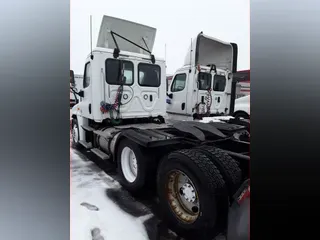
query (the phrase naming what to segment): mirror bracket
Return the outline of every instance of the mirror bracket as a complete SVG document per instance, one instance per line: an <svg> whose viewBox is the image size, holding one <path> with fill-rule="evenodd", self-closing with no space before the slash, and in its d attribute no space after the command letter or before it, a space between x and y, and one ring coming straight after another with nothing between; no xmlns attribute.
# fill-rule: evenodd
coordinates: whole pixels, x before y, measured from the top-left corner
<svg viewBox="0 0 320 240"><path fill-rule="evenodd" d="M116 60L119 56L120 51L119 48L115 48L113 52L113 56Z"/></svg>

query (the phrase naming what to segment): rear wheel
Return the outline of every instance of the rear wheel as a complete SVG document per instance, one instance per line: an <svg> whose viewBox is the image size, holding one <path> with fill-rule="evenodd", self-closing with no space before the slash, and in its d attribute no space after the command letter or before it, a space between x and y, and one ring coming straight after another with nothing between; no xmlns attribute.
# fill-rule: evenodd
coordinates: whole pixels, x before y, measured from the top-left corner
<svg viewBox="0 0 320 240"><path fill-rule="evenodd" d="M128 139L123 139L119 144L117 152L117 160L118 172L120 176L120 182L124 188L133 193L139 193L145 186L150 178L150 174L152 173L152 167L154 163L153 159L147 151L137 144Z"/></svg>
<svg viewBox="0 0 320 240"><path fill-rule="evenodd" d="M162 160L158 170L157 179L158 194L164 218L171 228L179 234L185 237L196 237L200 239L211 239L223 229L226 223L228 207L228 197L224 180L219 171L212 161L205 155L194 148L189 150L181 150L173 152L169 156Z"/></svg>
<svg viewBox="0 0 320 240"><path fill-rule="evenodd" d="M237 162L224 151L220 149L210 146L201 146L197 148L195 149L197 149L206 155L215 165L219 170L223 177L226 183L228 189L229 195L229 197L232 197L236 191L237 191L241 184L242 177L242 173L240 167L239 167Z"/></svg>

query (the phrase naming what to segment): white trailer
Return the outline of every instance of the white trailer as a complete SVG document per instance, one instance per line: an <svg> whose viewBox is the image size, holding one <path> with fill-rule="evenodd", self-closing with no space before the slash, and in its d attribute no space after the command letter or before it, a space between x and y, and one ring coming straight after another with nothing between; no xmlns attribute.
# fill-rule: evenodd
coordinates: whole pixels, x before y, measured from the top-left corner
<svg viewBox="0 0 320 240"><path fill-rule="evenodd" d="M193 121L166 121L166 62L153 56L152 51L157 29L151 27L111 17L103 16L97 46L88 56L84 68L83 89L77 93L81 100L72 108L71 127L72 139L74 147L83 147L91 151L105 161L112 161L116 163L122 186L131 192L137 194L142 193L146 187L156 187L163 219L167 222L168 226L182 236L195 234L198 238L203 239L204 235L214 237L227 228L228 207L232 204L232 197L244 180L248 178L249 160L249 147L247 123L227 121L204 123ZM235 94L223 99L230 102L235 98Z"/></svg>

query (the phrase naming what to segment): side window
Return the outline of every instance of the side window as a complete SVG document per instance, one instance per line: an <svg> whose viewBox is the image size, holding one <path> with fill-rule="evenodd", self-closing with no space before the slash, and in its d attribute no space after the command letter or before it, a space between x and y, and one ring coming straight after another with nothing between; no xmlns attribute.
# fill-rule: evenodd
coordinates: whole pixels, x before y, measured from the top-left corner
<svg viewBox="0 0 320 240"><path fill-rule="evenodd" d="M140 86L151 87L159 87L161 83L161 70L160 66L152 64L140 63L139 62L138 69L139 84Z"/></svg>
<svg viewBox="0 0 320 240"><path fill-rule="evenodd" d="M200 72L198 76L199 84L199 90L209 90L211 88L212 76L210 73Z"/></svg>
<svg viewBox="0 0 320 240"><path fill-rule="evenodd" d="M87 88L90 84L91 76L91 65L89 61L85 66L85 70L83 80L83 88Z"/></svg>
<svg viewBox="0 0 320 240"><path fill-rule="evenodd" d="M226 77L222 75L215 75L214 78L213 87L213 91L224 92L226 85Z"/></svg>
<svg viewBox="0 0 320 240"><path fill-rule="evenodd" d="M106 81L108 84L115 85L119 85L119 72L120 62L119 60L110 58L106 60L105 65L106 77ZM134 81L133 76L134 76L133 63L129 61L121 60L123 65L124 81L124 85L132 85Z"/></svg>
<svg viewBox="0 0 320 240"><path fill-rule="evenodd" d="M188 76L184 73L182 74L178 74L174 77L171 87L171 92L178 92L184 90L186 82L186 77Z"/></svg>

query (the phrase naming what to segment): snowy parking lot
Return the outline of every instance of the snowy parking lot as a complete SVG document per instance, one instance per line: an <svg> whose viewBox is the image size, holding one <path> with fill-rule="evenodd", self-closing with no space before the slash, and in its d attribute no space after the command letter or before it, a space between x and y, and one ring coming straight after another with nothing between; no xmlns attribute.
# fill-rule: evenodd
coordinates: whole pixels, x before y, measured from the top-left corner
<svg viewBox="0 0 320 240"><path fill-rule="evenodd" d="M84 150L79 151L71 147L70 150L71 163L70 167L71 171L71 194L70 198L71 220L71 240L119 240L128 239L135 240L176 239L178 238L165 227L161 223L154 213L156 208L155 200L150 196L146 196L146 199L141 199L137 200L121 187L116 179L116 173L114 167L111 163L103 163L88 151Z"/></svg>
<svg viewBox="0 0 320 240"><path fill-rule="evenodd" d="M105 162L101 160L90 151L83 148L76 149L72 146L70 137L70 192L70 207L71 221L70 219L71 240L121 240L125 239L138 240L169 240L178 239L183 240L166 227L164 222L160 222L157 204L154 192L146 192L144 197L135 198L120 185L117 180L117 173L114 165L110 161ZM216 121L220 121L215 118L206 118L203 122ZM224 240L224 236L220 236L215 239Z"/></svg>

